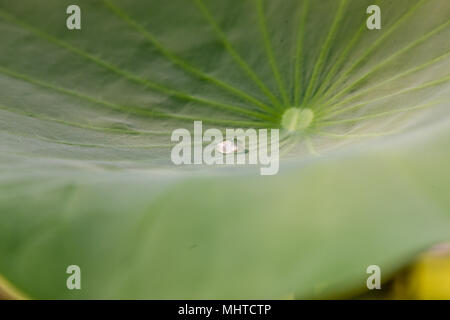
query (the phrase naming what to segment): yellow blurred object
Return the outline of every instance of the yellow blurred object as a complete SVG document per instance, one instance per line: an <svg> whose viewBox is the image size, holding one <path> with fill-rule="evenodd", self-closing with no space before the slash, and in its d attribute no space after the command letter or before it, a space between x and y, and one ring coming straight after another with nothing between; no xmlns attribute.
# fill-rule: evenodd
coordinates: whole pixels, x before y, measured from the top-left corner
<svg viewBox="0 0 450 320"><path fill-rule="evenodd" d="M27 297L18 290L1 275L0 276L0 300L28 300L29 298Z"/></svg>
<svg viewBox="0 0 450 320"><path fill-rule="evenodd" d="M441 244L425 254L404 274L394 280L394 299L409 299L432 300L450 300L450 244Z"/></svg>

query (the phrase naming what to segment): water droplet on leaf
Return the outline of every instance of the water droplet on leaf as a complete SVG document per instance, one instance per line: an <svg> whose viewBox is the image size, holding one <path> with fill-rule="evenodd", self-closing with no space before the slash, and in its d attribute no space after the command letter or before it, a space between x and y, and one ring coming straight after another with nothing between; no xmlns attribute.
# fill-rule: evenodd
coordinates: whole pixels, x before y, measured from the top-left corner
<svg viewBox="0 0 450 320"><path fill-rule="evenodd" d="M217 145L216 148L217 151L224 154L228 154L236 152L238 149L238 148L235 142L227 140L225 140Z"/></svg>
<svg viewBox="0 0 450 320"><path fill-rule="evenodd" d="M234 141L229 140L225 140L217 145L215 150L223 154L239 153L243 152L246 153L247 151L244 146L245 145L240 144L236 138Z"/></svg>

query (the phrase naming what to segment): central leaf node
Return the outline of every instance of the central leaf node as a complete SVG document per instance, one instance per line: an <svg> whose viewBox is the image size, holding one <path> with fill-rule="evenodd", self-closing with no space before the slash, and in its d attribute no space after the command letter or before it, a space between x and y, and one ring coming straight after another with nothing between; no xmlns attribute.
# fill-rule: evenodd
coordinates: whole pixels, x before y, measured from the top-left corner
<svg viewBox="0 0 450 320"><path fill-rule="evenodd" d="M288 108L283 114L281 122L282 128L283 128L291 132L294 131L303 130L309 127L313 121L314 117L314 113L311 109L307 108L303 109L295 108Z"/></svg>

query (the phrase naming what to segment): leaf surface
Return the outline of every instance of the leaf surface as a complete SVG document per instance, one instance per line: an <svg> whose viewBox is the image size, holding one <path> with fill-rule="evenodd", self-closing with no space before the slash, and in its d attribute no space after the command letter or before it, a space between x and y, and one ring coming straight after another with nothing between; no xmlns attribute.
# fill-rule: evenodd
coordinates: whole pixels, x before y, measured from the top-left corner
<svg viewBox="0 0 450 320"><path fill-rule="evenodd" d="M384 280L433 243L450 239L449 165L450 2L443 0L415 1L377 1L382 11L382 30L366 29L366 9L374 1L359 0L287 1L231 0L77 1L82 11L82 30L69 32L65 25L69 0L48 0L44 2L0 0L0 273L29 298L95 299L112 298L282 298L293 294L301 298L344 296L365 290L367 265L380 265ZM171 132L178 127L193 130L193 120L202 120L206 128L280 128L283 137L280 173L274 177L260 176L258 166L207 167L174 166L170 160ZM284 111L293 107L311 109L315 115L309 128L287 133L280 124ZM82 290L67 290L65 269L74 263L82 269Z"/></svg>

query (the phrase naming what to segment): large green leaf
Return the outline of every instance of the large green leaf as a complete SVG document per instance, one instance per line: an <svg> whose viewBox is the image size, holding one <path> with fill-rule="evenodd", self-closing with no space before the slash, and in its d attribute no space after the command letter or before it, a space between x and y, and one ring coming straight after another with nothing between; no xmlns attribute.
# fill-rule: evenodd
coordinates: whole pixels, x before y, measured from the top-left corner
<svg viewBox="0 0 450 320"><path fill-rule="evenodd" d="M340 0L265 0L76 1L82 12L82 30L68 31L65 23L68 0L22 1L0 0L0 273L27 296L34 298L283 298L293 294L301 298L344 296L365 290L367 265L380 265L384 279L413 259L414 255L436 242L450 239L450 153L449 85L450 49L450 3L446 0L400 0L392 1ZM174 166L170 160L170 132L177 128L192 129L194 120L203 120L205 126L223 128L281 128L284 137L280 173L275 176L259 176L259 167L231 167ZM309 128L287 132L281 125L284 111L292 107L312 109L314 118ZM69 291L66 286L66 266L78 264L82 271L82 290ZM382 30L366 29L366 8L376 2L382 9Z"/></svg>

